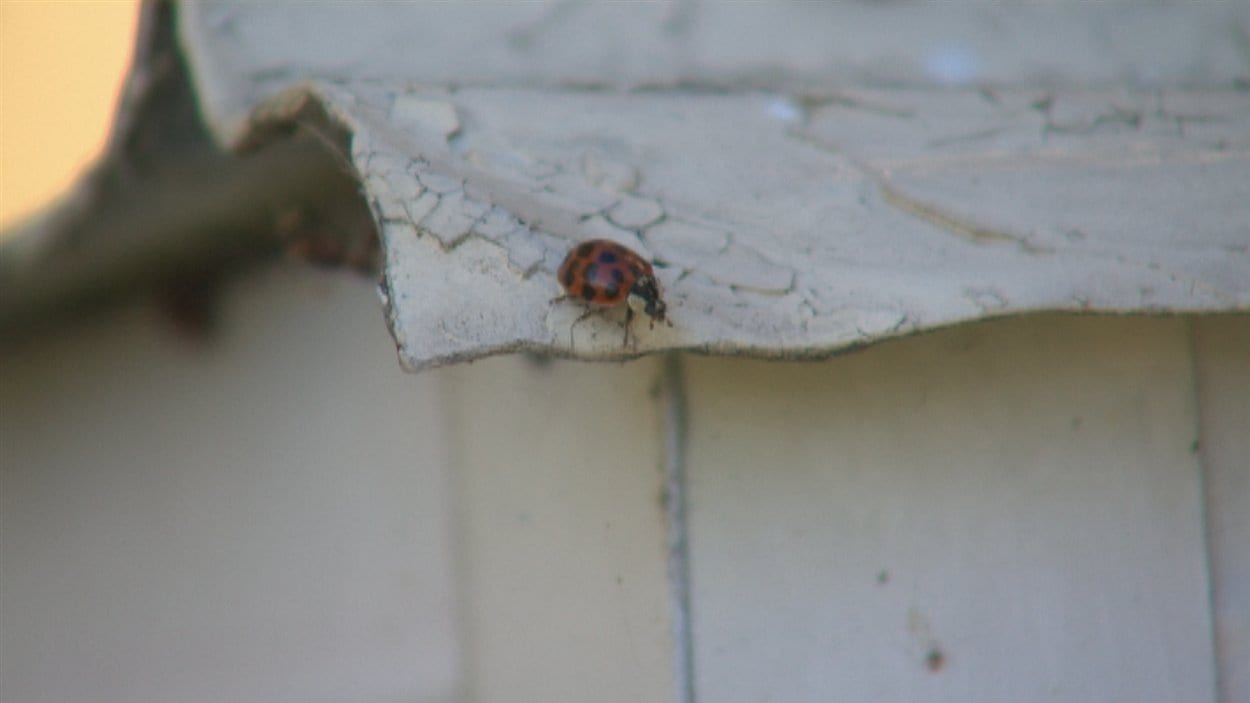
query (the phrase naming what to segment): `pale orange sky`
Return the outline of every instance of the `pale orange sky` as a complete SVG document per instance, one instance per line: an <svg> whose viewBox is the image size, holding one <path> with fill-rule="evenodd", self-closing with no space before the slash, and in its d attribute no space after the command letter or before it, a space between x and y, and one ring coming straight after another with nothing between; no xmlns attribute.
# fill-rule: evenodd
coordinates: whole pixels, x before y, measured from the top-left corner
<svg viewBox="0 0 1250 703"><path fill-rule="evenodd" d="M98 155L107 135L122 78L129 65L139 4L138 0L0 0L0 233L61 194Z"/></svg>

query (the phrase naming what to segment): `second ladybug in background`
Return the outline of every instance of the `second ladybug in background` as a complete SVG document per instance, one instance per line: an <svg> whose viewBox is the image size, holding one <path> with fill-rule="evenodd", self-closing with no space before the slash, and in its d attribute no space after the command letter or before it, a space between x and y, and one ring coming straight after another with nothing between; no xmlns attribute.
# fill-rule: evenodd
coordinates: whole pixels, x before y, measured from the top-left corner
<svg viewBox="0 0 1250 703"><path fill-rule="evenodd" d="M592 308L579 321L599 309L606 309L625 303L627 307L625 326L625 344L628 345L631 323L635 312L648 315L651 322L667 322L666 305L662 299L659 283L649 262L632 250L611 240L597 239L578 243L566 256L558 271L558 279L567 297L583 301Z"/></svg>

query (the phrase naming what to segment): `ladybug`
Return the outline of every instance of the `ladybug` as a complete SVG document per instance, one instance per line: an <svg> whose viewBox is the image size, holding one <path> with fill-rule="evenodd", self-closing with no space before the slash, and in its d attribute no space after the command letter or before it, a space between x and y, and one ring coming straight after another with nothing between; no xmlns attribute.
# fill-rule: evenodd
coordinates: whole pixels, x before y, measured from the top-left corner
<svg viewBox="0 0 1250 703"><path fill-rule="evenodd" d="M611 240L596 239L582 242L569 251L558 270L558 279L565 292L564 298L578 299L592 307L573 324L601 309L614 307L622 303L627 304L624 344L628 345L631 322L635 313L645 314L650 318L651 326L657 321L671 324L666 317L666 305L661 296L660 287L651 263L632 250Z"/></svg>

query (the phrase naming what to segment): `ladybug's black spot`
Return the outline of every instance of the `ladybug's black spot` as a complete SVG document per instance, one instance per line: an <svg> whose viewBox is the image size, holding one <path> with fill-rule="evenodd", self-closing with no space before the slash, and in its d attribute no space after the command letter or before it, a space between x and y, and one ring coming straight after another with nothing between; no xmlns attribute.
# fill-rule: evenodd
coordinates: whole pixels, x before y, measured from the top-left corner
<svg viewBox="0 0 1250 703"><path fill-rule="evenodd" d="M593 285L595 283L598 272L598 265L592 262L586 266L583 276L584 281L589 285Z"/></svg>
<svg viewBox="0 0 1250 703"><path fill-rule="evenodd" d="M611 271L611 275L614 281L618 284L622 284L625 280L625 276L623 270L618 267L614 267Z"/></svg>
<svg viewBox="0 0 1250 703"><path fill-rule="evenodd" d="M591 242L587 242L580 245L577 249L577 256L580 258L586 258L590 256L596 246Z"/></svg>
<svg viewBox="0 0 1250 703"><path fill-rule="evenodd" d="M599 262L605 264L610 264L614 263L618 260L618 256L614 251L608 250L604 250L599 254L598 259Z"/></svg>
<svg viewBox="0 0 1250 703"><path fill-rule="evenodd" d="M609 300L614 300L618 296L620 289L616 286L612 286L604 289L604 296Z"/></svg>
<svg viewBox="0 0 1250 703"><path fill-rule="evenodd" d="M581 297L588 302L593 300L595 297L595 291L593 287L589 285L583 285L581 293Z"/></svg>
<svg viewBox="0 0 1250 703"><path fill-rule="evenodd" d="M574 267L570 265L565 269L562 281L566 289L570 289L572 287L576 277L575 276Z"/></svg>

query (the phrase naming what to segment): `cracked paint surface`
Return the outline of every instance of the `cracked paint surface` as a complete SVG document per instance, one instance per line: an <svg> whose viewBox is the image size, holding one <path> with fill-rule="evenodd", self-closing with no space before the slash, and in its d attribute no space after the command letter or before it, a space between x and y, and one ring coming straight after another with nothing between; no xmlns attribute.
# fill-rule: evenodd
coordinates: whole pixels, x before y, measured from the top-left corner
<svg viewBox="0 0 1250 703"><path fill-rule="evenodd" d="M402 361L409 370L521 350L605 360L671 349L785 358L815 357L890 337L981 318L1045 310L1084 312L1190 312L1250 310L1250 94L1233 86L1192 88L986 87L1003 64L983 61L997 33L954 53L940 47L915 53L916 79L945 85L881 89L812 87L813 66L774 56L790 72L762 85L745 61L770 66L764 47L738 46L708 75L681 57L716 20L787 23L799 46L814 7L799 5L769 17L697 3L693 15L676 24L669 9L621 14L596 6L558 15L525 7L507 22L482 23L477 12L441 8L434 24L463 22L466 32L509 37L464 60L465 81L439 79L442 64L419 63L428 82L361 68L379 56L348 45L333 48L356 58L294 57L291 71L235 74L203 91L223 139L236 142L256 126L281 119L288 100L316 99L351 140L350 160L377 222L386 255L384 300ZM569 247L591 237L613 239L654 260L674 327L642 328L630 348L621 347L621 310L593 316L569 332L582 307L551 301L562 293L554 274ZM605 13L656 42L651 51L671 62L595 64L592 56L611 47L582 47L584 63L554 60L549 22L570 32ZM300 32L264 6L192 3L188 15L213 41L217 58L236 44L264 55L266 32ZM1064 76L1070 54L1119 56L1142 44L1131 30L1106 30L1036 58L1052 76ZM997 32L1011 35L1018 23L1073 21L1035 8L1001 16ZM530 80L474 81L472 76L509 61L533 71ZM1132 4L1085 6L1090 26L1110 28ZM1239 59L1221 53L1188 56L1189 62L1235 76ZM1155 65L1145 58L1122 65L1178 80L1190 64ZM935 15L934 21L979 28L983 8ZM201 74L228 73L225 60L200 58ZM369 11L351 18L358 28L390 16ZM582 70L600 71L603 81L583 81ZM845 16L858 21L878 10L856 10ZM1031 50L1012 46L1026 64ZM670 75L656 66L686 66ZM396 52L419 51L397 42Z"/></svg>
<svg viewBox="0 0 1250 703"><path fill-rule="evenodd" d="M975 319L1044 309L1102 312L1240 310L1250 308L1250 199L1239 197L1250 169L1250 98L1242 94L1174 96L1085 93L1074 95L886 92L869 101L897 106L891 115L840 100L805 106L799 118L776 113L777 95L754 93L691 97L681 93L614 94L486 89L401 93L378 105L342 86L316 91L353 135L352 157L384 237L388 314L406 366L414 369L506 351L528 350L587 358L615 358L672 348L783 357L815 356L901 334ZM599 236L618 241L655 260L674 327L642 330L635 345L621 347L620 314L595 315L569 332L582 307L552 300L561 293L553 272L574 243ZM1188 106L1198 127L1183 130L1160 106L1164 96Z"/></svg>

